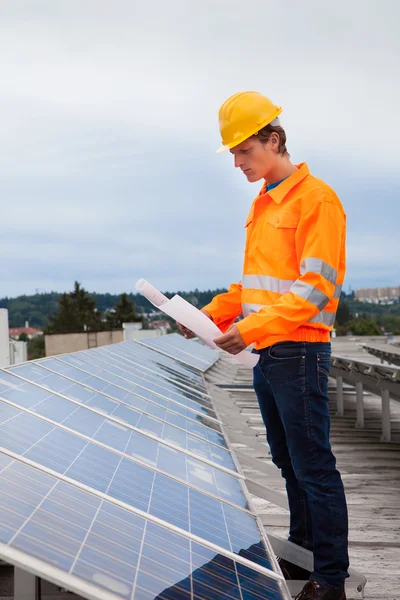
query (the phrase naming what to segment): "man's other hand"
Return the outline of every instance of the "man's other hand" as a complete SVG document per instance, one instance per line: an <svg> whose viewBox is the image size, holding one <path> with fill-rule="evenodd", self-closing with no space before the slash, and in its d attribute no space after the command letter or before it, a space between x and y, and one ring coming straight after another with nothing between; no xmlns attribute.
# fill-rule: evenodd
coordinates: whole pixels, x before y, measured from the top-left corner
<svg viewBox="0 0 400 600"><path fill-rule="evenodd" d="M188 339L194 336L195 334L190 330L178 322L177 323L178 329L179 329L184 336L184 337ZM201 312L207 316L211 321L212 319L212 318L209 312L203 309L202 308L200 312Z"/></svg>
<svg viewBox="0 0 400 600"><path fill-rule="evenodd" d="M223 350L233 355L237 354L246 348L246 345L239 331L238 327L234 323L225 334L213 340L216 345Z"/></svg>

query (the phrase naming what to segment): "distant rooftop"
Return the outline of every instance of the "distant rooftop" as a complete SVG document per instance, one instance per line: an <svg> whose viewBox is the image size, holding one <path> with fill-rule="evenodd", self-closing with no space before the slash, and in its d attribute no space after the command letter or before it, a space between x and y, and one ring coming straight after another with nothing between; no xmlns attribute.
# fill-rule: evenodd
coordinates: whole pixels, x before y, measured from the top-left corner
<svg viewBox="0 0 400 600"><path fill-rule="evenodd" d="M24 334L33 336L38 335L42 335L43 331L39 330L29 327L20 327L18 328L9 328L9 336L12 337L18 337L22 334Z"/></svg>

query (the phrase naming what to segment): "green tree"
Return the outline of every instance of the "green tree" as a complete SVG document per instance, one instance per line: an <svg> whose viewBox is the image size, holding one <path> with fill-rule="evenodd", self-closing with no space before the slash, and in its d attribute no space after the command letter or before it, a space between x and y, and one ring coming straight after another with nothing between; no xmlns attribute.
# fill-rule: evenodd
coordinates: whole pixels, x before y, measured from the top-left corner
<svg viewBox="0 0 400 600"><path fill-rule="evenodd" d="M386 332L390 332L396 335L400 335L400 316L390 315L392 314L388 314L383 316L380 318L380 324L382 324Z"/></svg>
<svg viewBox="0 0 400 600"><path fill-rule="evenodd" d="M107 324L113 328L120 329L123 323L134 322L138 322L142 321L142 317L138 316L135 310L135 306L134 301L130 299L126 293L121 294L119 302L115 305L114 309L107 314Z"/></svg>
<svg viewBox="0 0 400 600"><path fill-rule="evenodd" d="M87 330L97 330L102 329L101 315L96 308L96 302L80 284L79 282L75 282L73 292L62 294L59 301L59 308L58 312L52 314L49 319L49 323L46 329L46 333L64 333L81 332Z"/></svg>
<svg viewBox="0 0 400 600"><path fill-rule="evenodd" d="M18 341L27 342L29 341L28 335L25 333L23 333L19 336Z"/></svg>
<svg viewBox="0 0 400 600"><path fill-rule="evenodd" d="M344 299L342 296L340 299L338 308L336 316L336 327L339 326L344 326L352 319L352 315L348 304Z"/></svg>
<svg viewBox="0 0 400 600"><path fill-rule="evenodd" d="M39 335L34 337L30 340L28 340L28 359L33 360L45 357L45 342L44 335Z"/></svg>
<svg viewBox="0 0 400 600"><path fill-rule="evenodd" d="M348 323L348 330L354 335L371 335L373 336L378 335L382 335L382 331L380 327L374 320L366 318L356 318Z"/></svg>

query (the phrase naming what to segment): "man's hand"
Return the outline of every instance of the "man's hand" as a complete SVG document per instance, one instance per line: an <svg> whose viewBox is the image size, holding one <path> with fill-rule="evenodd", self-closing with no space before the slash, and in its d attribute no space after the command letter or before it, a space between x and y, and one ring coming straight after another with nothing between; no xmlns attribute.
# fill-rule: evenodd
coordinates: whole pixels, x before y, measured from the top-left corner
<svg viewBox="0 0 400 600"><path fill-rule="evenodd" d="M184 337L188 339L194 336L195 334L190 330L178 322L176 322L179 330L183 333ZM203 309L202 308L200 312L201 312L207 316L211 321L212 319L212 318L209 312Z"/></svg>
<svg viewBox="0 0 400 600"><path fill-rule="evenodd" d="M225 334L213 340L216 345L223 350L233 355L237 354L246 348L246 345L239 331L238 327L234 323Z"/></svg>

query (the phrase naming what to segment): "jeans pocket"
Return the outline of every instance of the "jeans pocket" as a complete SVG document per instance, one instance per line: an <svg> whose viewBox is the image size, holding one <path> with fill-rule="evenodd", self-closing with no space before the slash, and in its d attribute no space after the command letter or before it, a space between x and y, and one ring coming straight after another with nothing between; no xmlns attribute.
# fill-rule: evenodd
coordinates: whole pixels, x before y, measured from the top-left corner
<svg viewBox="0 0 400 600"><path fill-rule="evenodd" d="M320 393L326 395L328 391L328 380L330 369L330 358L331 356L329 352L321 352L317 354L317 381L318 389Z"/></svg>
<svg viewBox="0 0 400 600"><path fill-rule="evenodd" d="M288 360L301 359L305 358L306 351L302 342L281 342L268 347L268 357L274 360Z"/></svg>

